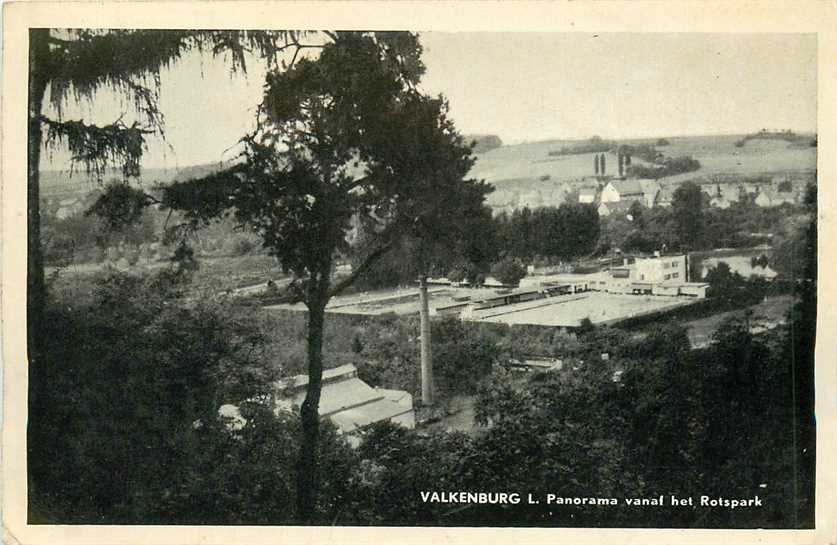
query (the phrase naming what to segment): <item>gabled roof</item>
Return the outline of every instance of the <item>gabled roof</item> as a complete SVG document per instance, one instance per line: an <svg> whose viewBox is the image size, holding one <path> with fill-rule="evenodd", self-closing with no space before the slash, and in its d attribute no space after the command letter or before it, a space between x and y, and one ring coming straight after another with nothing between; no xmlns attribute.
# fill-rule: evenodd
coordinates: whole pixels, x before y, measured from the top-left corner
<svg viewBox="0 0 837 545"><path fill-rule="evenodd" d="M658 200L663 201L671 201L676 190L678 186L669 184L670 185L661 185L661 189L658 195Z"/></svg>
<svg viewBox="0 0 837 545"><path fill-rule="evenodd" d="M644 193L643 187L639 179L628 179L626 180L612 180L610 183L619 194L620 196L633 195L640 195Z"/></svg>
<svg viewBox="0 0 837 545"><path fill-rule="evenodd" d="M639 182L641 187L644 194L654 196L661 190L661 185L656 180L650 179L640 179Z"/></svg>

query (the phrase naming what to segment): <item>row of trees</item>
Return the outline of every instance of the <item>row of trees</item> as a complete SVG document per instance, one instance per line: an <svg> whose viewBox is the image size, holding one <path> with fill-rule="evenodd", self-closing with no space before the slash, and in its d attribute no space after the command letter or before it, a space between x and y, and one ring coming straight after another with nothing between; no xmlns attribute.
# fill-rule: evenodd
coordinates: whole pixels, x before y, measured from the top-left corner
<svg viewBox="0 0 837 545"><path fill-rule="evenodd" d="M525 266L537 257L553 262L567 261L589 254L595 250L599 237L599 216L593 205L564 203L558 207L526 208L492 217L489 209L485 206L468 217L459 218L458 228L448 233L454 243L453 248L444 248L439 251L419 251L415 241L406 240L367 270L357 283L358 288L370 289L413 284L419 272L416 266L416 255L423 255L424 271L445 277L454 282L466 281L478 285L490 274L505 284L513 285L525 275ZM353 260L353 267L361 266L361 259L356 256Z"/></svg>

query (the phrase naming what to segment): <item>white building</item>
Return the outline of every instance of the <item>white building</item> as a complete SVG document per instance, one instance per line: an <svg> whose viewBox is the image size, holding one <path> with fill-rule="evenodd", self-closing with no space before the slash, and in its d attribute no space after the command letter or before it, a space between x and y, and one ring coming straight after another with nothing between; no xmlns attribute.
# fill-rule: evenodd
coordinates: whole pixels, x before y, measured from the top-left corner
<svg viewBox="0 0 837 545"><path fill-rule="evenodd" d="M590 204L595 202L598 194L598 189L594 187L584 187L579 189L578 198L579 203L586 204Z"/></svg>
<svg viewBox="0 0 837 545"><path fill-rule="evenodd" d="M627 200L644 202L646 197L639 179L629 179L627 180L613 180L607 183L602 190L600 202L607 203L613 203Z"/></svg>
<svg viewBox="0 0 837 545"><path fill-rule="evenodd" d="M685 255L678 255L662 256L657 253L654 257L644 258L636 258L632 261L628 258L624 258L621 266L611 267L606 290L611 293L632 294L649 294L665 296L687 295L705 299L708 284L702 283L687 282L687 260Z"/></svg>

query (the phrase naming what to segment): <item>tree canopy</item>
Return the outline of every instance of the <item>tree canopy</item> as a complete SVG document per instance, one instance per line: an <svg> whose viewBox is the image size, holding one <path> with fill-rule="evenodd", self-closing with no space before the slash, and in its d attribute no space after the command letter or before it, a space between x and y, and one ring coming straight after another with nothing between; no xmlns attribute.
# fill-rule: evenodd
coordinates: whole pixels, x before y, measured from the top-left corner
<svg viewBox="0 0 837 545"><path fill-rule="evenodd" d="M471 151L448 118L445 99L424 95L417 87L424 68L420 60L421 48L416 35L405 33L332 32L316 56L304 57L268 73L256 131L242 138L244 150L239 160L228 168L202 178L178 182L162 189L162 205L182 212L186 232L225 217L233 217L240 226L258 233L267 249L294 278L288 298L303 301L308 308L308 391L302 407L303 440L298 483L298 515L307 522L314 514L318 477L316 454L319 425L318 409L322 369L322 336L325 307L330 297L349 286L381 257L408 238L417 241L413 258L420 263L429 261L438 246L457 239L463 232L456 219L482 214L482 200L489 189L485 183L464 179L472 165ZM332 278L336 256L354 253L364 256L349 276L336 281ZM349 244L358 228L368 235L362 247L353 247Z"/></svg>

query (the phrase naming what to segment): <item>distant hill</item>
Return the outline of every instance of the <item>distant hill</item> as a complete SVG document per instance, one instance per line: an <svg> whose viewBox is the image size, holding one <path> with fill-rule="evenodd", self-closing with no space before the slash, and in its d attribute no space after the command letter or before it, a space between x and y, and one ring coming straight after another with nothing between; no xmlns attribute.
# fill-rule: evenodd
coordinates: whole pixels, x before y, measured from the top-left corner
<svg viewBox="0 0 837 545"><path fill-rule="evenodd" d="M109 169L100 177L87 173L83 168L72 173L66 170L44 170L40 172L40 183L41 193L46 197L63 197L84 194L101 187L109 181L122 179L122 173L120 169L113 168ZM132 183L149 187L160 184L166 185L176 181L180 181L205 176L226 167L229 163L208 163L178 168L142 168L140 178L130 180Z"/></svg>
<svg viewBox="0 0 837 545"><path fill-rule="evenodd" d="M471 134L465 135L463 137L467 143L474 143L473 151L478 154L487 152L493 149L501 147L503 144L501 140L497 135L489 134Z"/></svg>
<svg viewBox="0 0 837 545"><path fill-rule="evenodd" d="M701 164L700 170L665 178L669 182L717 175L746 176L761 174L780 174L790 171L810 171L817 168L817 148L809 146L790 146L784 140L750 140L746 146L739 147L735 144L746 135L731 135L667 136L668 145L664 148L665 155L670 157L691 156ZM594 153L550 156L549 152L560 148L584 144L589 140L550 140L507 145L479 154L469 176L484 180L495 185L499 190L508 180L519 186L522 180L530 180L533 188L544 184L541 180L548 176L551 182L577 181L594 175ZM655 139L640 138L636 139L620 139L619 143L637 146L655 142ZM612 174L617 161L615 154L607 153L608 174ZM637 162L642 160L634 155Z"/></svg>

